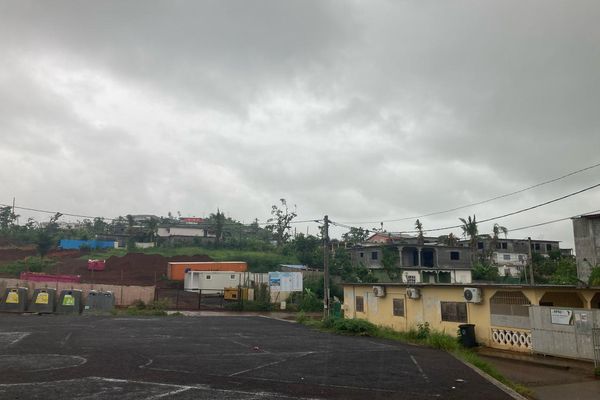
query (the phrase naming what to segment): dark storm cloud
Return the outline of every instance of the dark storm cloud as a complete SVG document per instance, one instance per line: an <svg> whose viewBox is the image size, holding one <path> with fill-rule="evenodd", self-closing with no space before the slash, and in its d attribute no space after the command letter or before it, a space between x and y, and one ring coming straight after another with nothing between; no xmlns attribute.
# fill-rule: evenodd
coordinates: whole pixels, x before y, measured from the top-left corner
<svg viewBox="0 0 600 400"><path fill-rule="evenodd" d="M6 61L0 67L1 180L6 203L14 195L24 205L111 216L132 212L165 214L168 210L200 215L220 207L239 219L266 218L271 205L281 196L298 205L300 216L311 218L328 213L337 220L372 221L417 215L472 202L517 189L596 162L600 139L600 39L600 6L595 2L398 2L275 1L79 2L1 2L0 7L0 49ZM425 219L426 228L456 223L458 216L475 213L481 218L524 207L597 182L598 171L590 172L510 199ZM598 194L592 192L539 211L502 221L508 228L597 209ZM568 224L533 230L526 234L572 240ZM411 229L414 221L386 223L388 229Z"/></svg>

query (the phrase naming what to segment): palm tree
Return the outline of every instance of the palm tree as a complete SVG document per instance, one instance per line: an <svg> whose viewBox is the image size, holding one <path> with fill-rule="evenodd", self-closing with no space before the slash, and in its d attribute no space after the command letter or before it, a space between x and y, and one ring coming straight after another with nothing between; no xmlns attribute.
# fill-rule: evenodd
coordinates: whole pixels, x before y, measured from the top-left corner
<svg viewBox="0 0 600 400"><path fill-rule="evenodd" d="M418 218L415 223L415 226L418 232L417 243L417 244L422 245L424 244L423 226L419 219Z"/></svg>
<svg viewBox="0 0 600 400"><path fill-rule="evenodd" d="M467 221L463 218L459 218L463 225L461 227L464 238L469 237L471 250L472 254L471 255L471 260L473 264L476 251L478 233L478 229L475 214L472 219L469 215Z"/></svg>
<svg viewBox="0 0 600 400"><path fill-rule="evenodd" d="M496 223L493 227L492 234L492 239L491 243L490 256L495 250L497 246L499 235L502 231L506 239L506 237L508 233L508 229L507 228Z"/></svg>
<svg viewBox="0 0 600 400"><path fill-rule="evenodd" d="M447 235L447 239L446 241L448 246L457 246L457 240L456 236L452 233L451 233Z"/></svg>

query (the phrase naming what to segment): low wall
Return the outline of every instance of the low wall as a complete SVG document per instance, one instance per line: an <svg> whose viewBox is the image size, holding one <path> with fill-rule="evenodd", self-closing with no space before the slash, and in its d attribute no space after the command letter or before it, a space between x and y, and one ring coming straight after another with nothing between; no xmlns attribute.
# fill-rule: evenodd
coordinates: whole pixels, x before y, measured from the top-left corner
<svg viewBox="0 0 600 400"><path fill-rule="evenodd" d="M39 282L15 279L0 278L0 291L4 291L7 287L28 287L30 296L36 288L54 288L58 291L65 289L78 289L84 291L84 299L90 290L104 291L110 291L114 293L115 299L115 305L120 306L127 306L133 304L134 301L141 300L146 303L154 301L155 291L155 286L136 286L116 285L98 284L54 282Z"/></svg>

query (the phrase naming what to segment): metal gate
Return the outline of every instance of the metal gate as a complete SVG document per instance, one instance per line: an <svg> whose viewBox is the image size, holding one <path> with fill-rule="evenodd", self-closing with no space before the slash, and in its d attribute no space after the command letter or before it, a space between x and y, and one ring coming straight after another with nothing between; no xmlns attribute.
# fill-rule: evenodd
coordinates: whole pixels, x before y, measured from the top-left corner
<svg viewBox="0 0 600 400"><path fill-rule="evenodd" d="M596 368L600 368L600 328L593 328L592 331L593 342L594 354L594 365Z"/></svg>
<svg viewBox="0 0 600 400"><path fill-rule="evenodd" d="M206 294L199 291L187 291L179 289L163 288L156 288L155 293L155 300L166 303L166 308L173 310L223 310L228 302L225 301L222 294Z"/></svg>

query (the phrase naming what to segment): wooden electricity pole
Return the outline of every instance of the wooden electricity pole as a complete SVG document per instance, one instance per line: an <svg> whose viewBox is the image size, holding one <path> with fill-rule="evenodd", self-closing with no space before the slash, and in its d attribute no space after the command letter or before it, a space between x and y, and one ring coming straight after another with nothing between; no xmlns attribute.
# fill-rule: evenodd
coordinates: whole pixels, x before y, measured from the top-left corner
<svg viewBox="0 0 600 400"><path fill-rule="evenodd" d="M324 217L323 241L324 267L324 300L324 316L325 318L329 317L330 309L330 300L329 277L329 220L327 214Z"/></svg>

